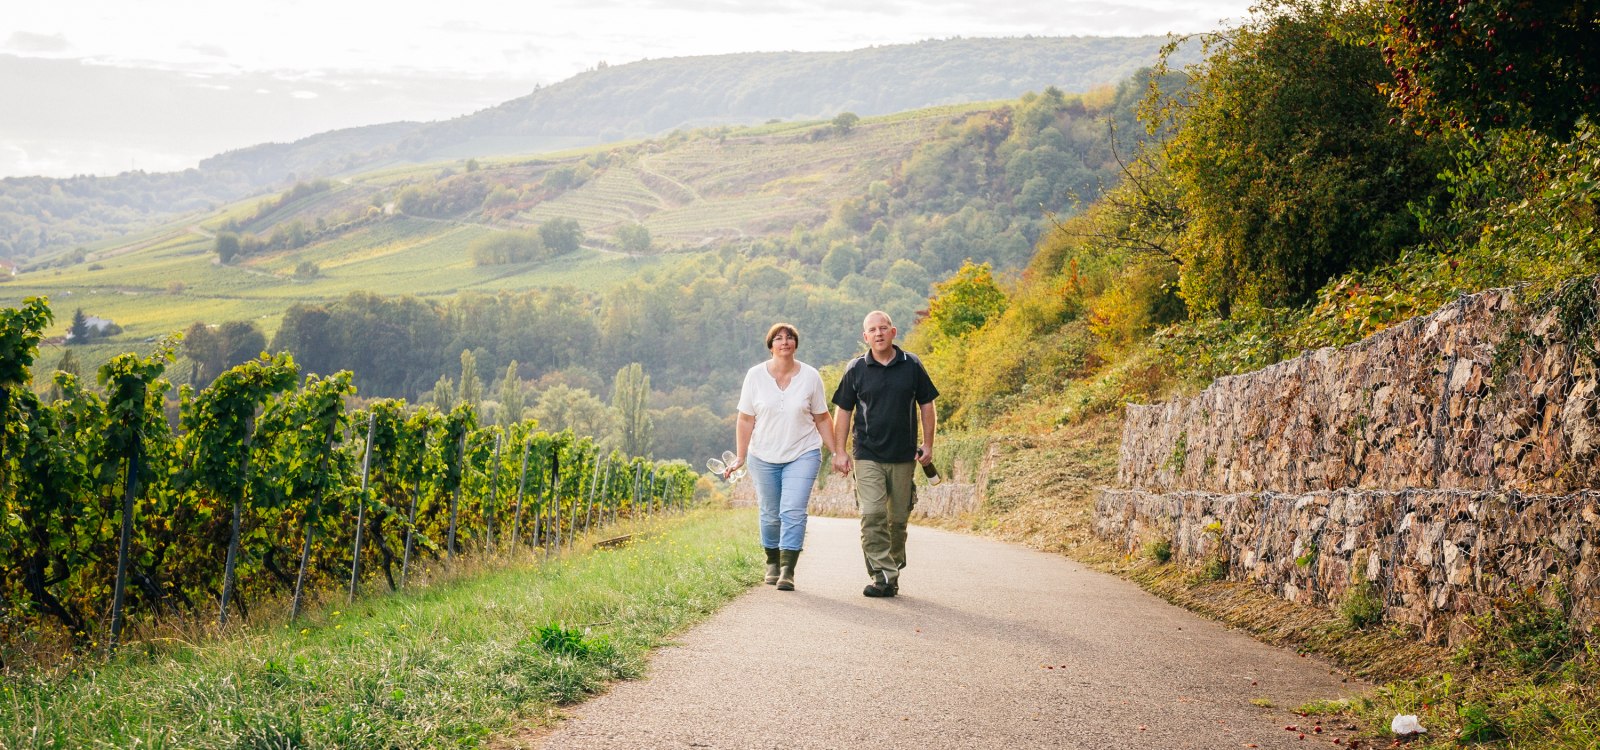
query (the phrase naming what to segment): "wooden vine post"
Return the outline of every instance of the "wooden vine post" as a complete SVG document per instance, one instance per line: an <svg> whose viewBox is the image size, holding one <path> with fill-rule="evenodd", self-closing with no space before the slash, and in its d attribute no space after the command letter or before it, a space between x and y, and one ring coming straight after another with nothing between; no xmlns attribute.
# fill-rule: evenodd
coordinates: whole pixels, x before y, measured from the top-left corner
<svg viewBox="0 0 1600 750"><path fill-rule="evenodd" d="M365 510L369 500L369 476L373 447L373 439L377 413L369 411L368 430L365 442L361 476L361 483L354 534L350 584L347 602L353 603L359 582L363 527L365 520Z"/></svg>
<svg viewBox="0 0 1600 750"><path fill-rule="evenodd" d="M495 431L495 446L493 454L493 462L490 480L490 492L488 500L488 508L486 513L485 548L488 554L494 554L494 523L495 515L498 511L498 491L500 480L502 443L503 433L499 430Z"/></svg>
<svg viewBox="0 0 1600 750"><path fill-rule="evenodd" d="M526 484L526 479L532 436L525 434L516 496L510 545L512 552L516 550L518 542L518 534L523 507Z"/></svg>

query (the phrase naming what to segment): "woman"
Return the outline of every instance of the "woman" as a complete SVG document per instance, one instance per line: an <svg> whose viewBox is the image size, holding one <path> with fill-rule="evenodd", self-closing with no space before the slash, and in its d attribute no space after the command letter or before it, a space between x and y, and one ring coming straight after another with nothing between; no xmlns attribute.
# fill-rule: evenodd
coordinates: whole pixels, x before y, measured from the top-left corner
<svg viewBox="0 0 1600 750"><path fill-rule="evenodd" d="M820 467L822 445L834 450L832 429L822 380L816 369L794 358L799 341L798 329L788 323L776 323L766 333L766 343L772 358L751 368L746 374L737 408L736 458L729 472L748 463L758 496L760 537L767 559L765 582L785 591L794 591L794 572L804 541L809 496Z"/></svg>

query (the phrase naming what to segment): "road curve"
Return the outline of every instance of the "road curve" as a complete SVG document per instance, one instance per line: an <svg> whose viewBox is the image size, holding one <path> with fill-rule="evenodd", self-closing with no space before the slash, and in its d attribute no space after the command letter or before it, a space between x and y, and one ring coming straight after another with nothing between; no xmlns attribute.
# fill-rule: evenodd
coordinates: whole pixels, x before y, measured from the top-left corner
<svg viewBox="0 0 1600 750"><path fill-rule="evenodd" d="M866 580L854 519L812 518L793 593L760 585L653 657L647 679L616 684L608 693L568 710L568 718L546 732L516 738L515 744L547 748L1327 748L1339 733L1330 726L1318 735L1289 710L1310 700L1350 696L1370 687L1335 673L1324 663L1268 646L1157 599L1124 580L1096 572L1059 556L965 535L913 526L900 597L874 600L860 594Z"/></svg>

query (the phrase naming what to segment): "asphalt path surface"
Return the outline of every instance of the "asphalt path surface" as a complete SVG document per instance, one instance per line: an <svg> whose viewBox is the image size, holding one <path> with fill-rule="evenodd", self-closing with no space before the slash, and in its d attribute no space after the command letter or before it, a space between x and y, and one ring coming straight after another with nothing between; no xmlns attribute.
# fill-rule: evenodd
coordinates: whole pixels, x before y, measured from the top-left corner
<svg viewBox="0 0 1600 750"><path fill-rule="evenodd" d="M1066 558L976 537L913 526L898 598L870 599L861 594L866 578L855 519L811 518L793 593L758 586L652 657L648 678L618 684L602 696L568 709L568 718L533 742L543 748L1331 748L1342 731L1330 726L1321 731L1289 710L1312 700L1349 697L1371 687L1335 673L1323 662L1267 645L1155 598L1125 580L1093 571Z"/></svg>

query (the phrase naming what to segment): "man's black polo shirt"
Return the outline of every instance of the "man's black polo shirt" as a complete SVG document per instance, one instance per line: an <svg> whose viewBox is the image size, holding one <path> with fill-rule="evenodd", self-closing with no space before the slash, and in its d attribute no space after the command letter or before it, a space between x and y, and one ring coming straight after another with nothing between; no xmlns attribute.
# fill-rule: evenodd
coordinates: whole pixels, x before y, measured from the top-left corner
<svg viewBox="0 0 1600 750"><path fill-rule="evenodd" d="M856 459L888 463L914 462L918 439L917 424L919 405L932 402L939 394L919 359L895 346L895 355L887 365L878 363L870 351L848 363L831 403L842 409L852 411L853 454Z"/></svg>

